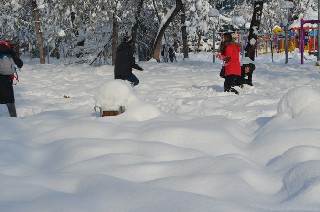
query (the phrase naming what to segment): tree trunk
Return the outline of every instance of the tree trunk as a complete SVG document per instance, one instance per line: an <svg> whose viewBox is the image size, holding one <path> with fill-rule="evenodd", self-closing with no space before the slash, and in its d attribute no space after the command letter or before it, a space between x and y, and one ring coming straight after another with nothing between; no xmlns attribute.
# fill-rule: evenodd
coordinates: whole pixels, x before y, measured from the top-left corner
<svg viewBox="0 0 320 212"><path fill-rule="evenodd" d="M39 52L40 58L40 64L45 64L45 54L43 42L42 33L40 27L40 13L37 7L37 3L36 0L32 0L33 18L34 18L35 26L35 30L38 43Z"/></svg>
<svg viewBox="0 0 320 212"><path fill-rule="evenodd" d="M258 35L258 31L261 23L261 19L263 7L263 1L259 0L261 1L255 1L254 4L254 9L252 18L249 31L248 41L247 45L245 49L245 56L250 58L253 62L255 58L255 48L257 40Z"/></svg>
<svg viewBox="0 0 320 212"><path fill-rule="evenodd" d="M219 1L215 0L210 0L208 1L210 5L214 8L216 8L216 6ZM220 2L222 2L221 0Z"/></svg>
<svg viewBox="0 0 320 212"><path fill-rule="evenodd" d="M116 15L116 11L113 15L113 28L112 45L112 66L116 65L115 64L116 56L116 52L118 44L118 20Z"/></svg>
<svg viewBox="0 0 320 212"><path fill-rule="evenodd" d="M12 44L12 46L13 50L18 58L20 58L20 42L18 39L16 42Z"/></svg>
<svg viewBox="0 0 320 212"><path fill-rule="evenodd" d="M189 52L187 36L187 33L185 19L186 21L185 10L184 5L182 5L181 10L181 25L182 25L181 29L183 45L183 52L184 58L189 58L188 54Z"/></svg>
<svg viewBox="0 0 320 212"><path fill-rule="evenodd" d="M173 11L167 20L161 25L159 26L163 26L159 29L159 31L156 37L153 47L153 58L157 60L157 62L161 62L160 61L161 41L166 29L173 20L177 14L178 14L181 9L182 5L182 0L176 0L176 4L174 9Z"/></svg>
<svg viewBox="0 0 320 212"><path fill-rule="evenodd" d="M202 32L200 31L197 32L198 37L197 46L197 52L200 52L200 46L201 44Z"/></svg>
<svg viewBox="0 0 320 212"><path fill-rule="evenodd" d="M153 0L153 4L156 14L157 18L159 22L160 24L161 22L161 21L156 5L155 0Z"/></svg>
<svg viewBox="0 0 320 212"><path fill-rule="evenodd" d="M133 27L132 28L132 33L133 49L134 51L132 52L135 52L135 45L137 37L138 29L139 25L139 21L143 5L144 0L139 0L138 4L137 5L137 10L135 16L135 23Z"/></svg>

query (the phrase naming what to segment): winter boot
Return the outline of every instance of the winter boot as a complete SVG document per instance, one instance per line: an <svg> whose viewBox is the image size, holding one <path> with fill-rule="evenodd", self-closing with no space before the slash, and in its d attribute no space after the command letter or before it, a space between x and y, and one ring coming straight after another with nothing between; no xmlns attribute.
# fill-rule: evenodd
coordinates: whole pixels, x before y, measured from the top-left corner
<svg viewBox="0 0 320 212"><path fill-rule="evenodd" d="M10 116L11 117L17 117L17 115L15 105L14 103L6 103Z"/></svg>
<svg viewBox="0 0 320 212"><path fill-rule="evenodd" d="M234 92L235 94L239 95L239 93L236 89L232 88L231 87L230 92Z"/></svg>
<svg viewBox="0 0 320 212"><path fill-rule="evenodd" d="M236 89L232 88L228 89L225 89L224 92L232 92L238 95L239 93Z"/></svg>

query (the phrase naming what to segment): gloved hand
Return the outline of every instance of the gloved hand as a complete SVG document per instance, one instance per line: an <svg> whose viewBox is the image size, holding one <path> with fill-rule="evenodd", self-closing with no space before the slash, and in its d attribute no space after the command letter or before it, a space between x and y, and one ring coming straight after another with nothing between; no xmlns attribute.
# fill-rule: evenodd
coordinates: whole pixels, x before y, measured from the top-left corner
<svg viewBox="0 0 320 212"><path fill-rule="evenodd" d="M216 57L224 61L228 62L230 59L230 57L225 56L221 54L216 54Z"/></svg>
<svg viewBox="0 0 320 212"><path fill-rule="evenodd" d="M142 70L144 69L137 64L135 64L131 67L133 68L140 71L144 71Z"/></svg>
<svg viewBox="0 0 320 212"><path fill-rule="evenodd" d="M230 57L225 57L223 60L226 62L228 62L230 59Z"/></svg>
<svg viewBox="0 0 320 212"><path fill-rule="evenodd" d="M216 54L216 57L220 59L222 59L223 56L220 54Z"/></svg>

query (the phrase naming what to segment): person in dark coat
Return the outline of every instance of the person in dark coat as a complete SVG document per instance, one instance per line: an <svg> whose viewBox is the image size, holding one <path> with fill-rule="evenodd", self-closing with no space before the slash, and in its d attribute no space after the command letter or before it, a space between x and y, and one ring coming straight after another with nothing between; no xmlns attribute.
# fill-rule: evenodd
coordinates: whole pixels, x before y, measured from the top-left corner
<svg viewBox="0 0 320 212"><path fill-rule="evenodd" d="M247 64L243 64L242 69L242 76L241 74L243 84L247 84L251 86L253 86L252 81L252 76L253 72L255 69L255 65L251 63ZM248 77L246 80L246 76Z"/></svg>
<svg viewBox="0 0 320 212"><path fill-rule="evenodd" d="M255 69L255 65L251 63L247 64L243 64L241 67L241 74L235 82L234 86L240 86L242 88L244 84L249 84L247 85L253 86L252 81L252 76L253 72ZM245 78L248 77L247 79Z"/></svg>
<svg viewBox="0 0 320 212"><path fill-rule="evenodd" d="M13 87L12 85L13 81L12 75L4 75L0 74L0 104L6 104L10 115L10 117L17 117L17 115L15 105L15 101ZM12 58L15 64L18 68L22 68L23 64L22 60L17 57L15 52L14 52L10 43L11 42L5 41L1 41L0 44L0 58L2 58L5 56Z"/></svg>
<svg viewBox="0 0 320 212"><path fill-rule="evenodd" d="M168 61L168 55L167 44L163 44L161 54L162 57L164 62L167 63Z"/></svg>
<svg viewBox="0 0 320 212"><path fill-rule="evenodd" d="M174 50L170 45L169 50L169 58L171 62L176 61L176 58Z"/></svg>
<svg viewBox="0 0 320 212"><path fill-rule="evenodd" d="M143 70L139 65L135 63L134 50L132 44L132 38L126 36L118 47L116 52L116 56L114 72L114 77L115 79L119 79L126 80L130 82L132 86L135 86L139 84L139 80L132 72L133 68L138 70L143 71Z"/></svg>

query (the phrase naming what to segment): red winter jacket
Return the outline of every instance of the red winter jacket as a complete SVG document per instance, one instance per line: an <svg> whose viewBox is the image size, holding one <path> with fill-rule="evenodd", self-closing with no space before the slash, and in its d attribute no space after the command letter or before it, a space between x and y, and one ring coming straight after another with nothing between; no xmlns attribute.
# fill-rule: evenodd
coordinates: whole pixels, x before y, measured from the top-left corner
<svg viewBox="0 0 320 212"><path fill-rule="evenodd" d="M240 46L235 43L231 43L226 46L223 54L221 54L220 58L223 59L229 57L230 59L226 61L224 65L225 67L225 76L232 75L236 75L241 76L241 68L239 55L240 51Z"/></svg>

